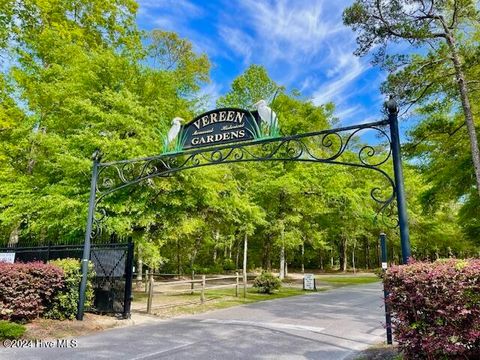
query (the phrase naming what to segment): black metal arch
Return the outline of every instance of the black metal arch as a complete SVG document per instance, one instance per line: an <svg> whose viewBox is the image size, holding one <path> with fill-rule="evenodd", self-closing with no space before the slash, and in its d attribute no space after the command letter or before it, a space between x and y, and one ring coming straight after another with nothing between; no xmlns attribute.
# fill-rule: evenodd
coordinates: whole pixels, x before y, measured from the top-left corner
<svg viewBox="0 0 480 360"><path fill-rule="evenodd" d="M391 187L390 196L385 199L381 199L374 194L381 189L374 188L371 193L373 200L382 205L379 212L392 202L395 196L395 187L394 182L387 173L380 168L391 156L391 142L389 136L382 127L389 124L387 120L378 122L315 132L279 138L265 139L244 143L240 143L218 147L200 149L171 154L162 154L157 156L145 158L101 163L101 158L96 154L96 164L98 171L95 193L95 208L107 195L122 189L155 177L166 177L183 170L213 165L243 162L274 161L293 161L336 164L369 169L376 171L386 178ZM384 147L388 152L379 152L372 146L365 145L356 150L356 159L342 159L355 136L362 130L375 130L388 145ZM376 157L378 152L380 157Z"/></svg>
<svg viewBox="0 0 480 360"><path fill-rule="evenodd" d="M387 120L277 138L269 138L214 147L201 148L175 153L162 154L152 157L101 163L101 152L96 151L93 156L93 168L84 252L82 263L82 280L77 318L81 320L83 316L84 295L91 240L101 234L102 224L107 212L99 206L100 202L111 193L155 177L167 177L179 171L200 167L230 163L260 161L294 161L342 165L373 170L382 176L389 188L387 197L378 186L371 189L370 196L379 205L377 215L381 214L383 220L387 207L397 198L398 219L394 226L400 225L403 261L406 262L410 254L401 162L397 119L398 109L393 105L388 108L389 115ZM361 131L374 131L386 144L380 152L372 145L357 145L354 139ZM395 181L380 167L390 159L392 157L395 176ZM389 127L390 136L385 129Z"/></svg>

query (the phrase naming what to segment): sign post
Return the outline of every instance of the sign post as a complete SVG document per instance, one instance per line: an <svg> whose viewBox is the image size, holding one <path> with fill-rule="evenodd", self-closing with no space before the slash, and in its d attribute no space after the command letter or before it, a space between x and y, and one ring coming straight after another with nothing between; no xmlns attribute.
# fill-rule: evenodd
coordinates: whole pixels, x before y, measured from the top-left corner
<svg viewBox="0 0 480 360"><path fill-rule="evenodd" d="M102 155L100 151L96 150L92 156L93 165L90 194L87 223L83 253L81 265L82 275L79 293L79 297L76 320L83 320L87 284L88 268L88 263L90 259L91 242L93 223L94 217L98 175L98 170Z"/></svg>
<svg viewBox="0 0 480 360"><path fill-rule="evenodd" d="M391 317L390 310L388 305L386 301L389 294L384 285L384 298L385 308L386 326L387 344L392 345L392 338ZM386 235L383 233L380 234L381 255L382 269L384 275L388 267L387 262L387 256Z"/></svg>
<svg viewBox="0 0 480 360"><path fill-rule="evenodd" d="M391 140L391 146L394 172L396 197L397 197L397 205L399 225L402 254L402 263L407 264L408 260L411 256L411 248L409 236L409 230L407 209L401 155L400 138L398 124L398 106L392 96L389 101L387 101L386 105L388 112L388 116L390 128Z"/></svg>
<svg viewBox="0 0 480 360"><path fill-rule="evenodd" d="M316 281L314 275L315 274L306 274L304 275L303 284L303 290L307 290L316 291Z"/></svg>
<svg viewBox="0 0 480 360"><path fill-rule="evenodd" d="M13 252L9 253L0 253L0 262L10 263L14 263L15 259L15 253Z"/></svg>

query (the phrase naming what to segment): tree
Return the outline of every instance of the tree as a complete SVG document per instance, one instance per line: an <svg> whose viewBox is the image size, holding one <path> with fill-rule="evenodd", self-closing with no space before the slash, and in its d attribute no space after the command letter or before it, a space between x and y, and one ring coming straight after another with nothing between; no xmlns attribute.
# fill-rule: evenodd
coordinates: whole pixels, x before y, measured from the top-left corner
<svg viewBox="0 0 480 360"><path fill-rule="evenodd" d="M142 57L145 52L135 25L136 3L128 0L112 1L32 1L11 3L7 15L0 14L1 21L8 21L8 38L3 44L2 55L13 58L12 65L2 75L0 82L2 88L0 114L5 115L0 122L0 157L4 159L0 173L0 229L12 237L39 243L50 241L78 242L84 232L91 165L90 157L95 148L100 148L109 160L152 155L160 150L158 129L168 130L171 119L177 115L188 117L193 115L195 100L183 97L186 84L192 79L204 81L209 67L204 58L191 52L183 53L196 66L181 71L149 68ZM143 184L144 196L128 197L137 190L133 189L110 196L101 204L109 213L104 236L117 239L135 235L142 230L152 230L151 241L161 246L162 242L152 239L158 227L147 195L154 196L164 189ZM197 90L190 82L189 95ZM185 42L175 38L170 43L180 42L187 48ZM18 45L14 49L6 45L13 42Z"/></svg>
<svg viewBox="0 0 480 360"><path fill-rule="evenodd" d="M240 108L249 109L253 107L253 104L262 99L266 100L267 102L272 100L276 93L281 88L269 77L265 68L259 65L250 65L245 71L245 72L233 80L230 91L224 96L219 98L217 102L217 106L222 107L235 106Z"/></svg>
<svg viewBox="0 0 480 360"><path fill-rule="evenodd" d="M358 32L357 41L359 46L355 54L362 55L375 48L376 61L381 62L385 60L388 65L396 65L403 64L410 68L414 65L417 71L424 73L429 69L445 68L454 76L466 126L467 126L477 191L480 197L480 152L471 104L469 87L465 74L465 59L461 56L462 50L468 43L471 37L465 34L464 29L471 29L478 25L478 15L477 2L473 0L446 0L442 1L426 0L411 1L407 0L393 0L389 1L375 0L356 0L354 4L346 9L343 15L344 23ZM406 55L398 57L386 57L386 47L389 42L399 42L404 40L414 46L431 48L430 53L425 56L419 55ZM432 82L423 76L419 80L422 89L408 93L413 97L421 98L427 95Z"/></svg>
<svg viewBox="0 0 480 360"><path fill-rule="evenodd" d="M86 82L91 81L91 68L85 69L90 50L98 61L97 49L105 55L105 47L111 52L119 46L133 45L137 37L132 25L136 4L127 0L118 2L118 7L110 1L94 3L90 1L68 3L61 1L9 1L0 8L0 18L7 31L2 33L0 57L10 59L11 66L6 68L6 72L1 74L2 100L2 124L14 124L10 126L2 125L0 156L6 158L0 175L2 184L0 197L2 212L0 221L3 228L10 228L10 238L15 242L21 229L36 229L35 232L45 238L53 228L70 228L71 233L79 232L74 225L78 219L72 220L82 212L71 211L75 206L79 194L74 188L66 186L67 180L61 178L61 167L79 182L86 163L78 159L78 147L72 155L65 151L66 145L58 137L67 138L79 128L79 123L71 120L78 120L79 111L86 103L74 103ZM39 213L58 221L55 225L47 222L34 224ZM65 213L70 213L72 222L57 223ZM78 161L76 169L71 159L76 156ZM56 152L59 156L52 162L52 154ZM56 194L46 194L53 190Z"/></svg>
<svg viewBox="0 0 480 360"><path fill-rule="evenodd" d="M149 34L148 41L148 53L154 68L170 74L179 83L177 87L181 95L185 97L192 95L200 89L200 85L209 81L210 62L205 54L198 55L193 51L191 43L187 39L182 39L175 33L158 30L154 30Z"/></svg>

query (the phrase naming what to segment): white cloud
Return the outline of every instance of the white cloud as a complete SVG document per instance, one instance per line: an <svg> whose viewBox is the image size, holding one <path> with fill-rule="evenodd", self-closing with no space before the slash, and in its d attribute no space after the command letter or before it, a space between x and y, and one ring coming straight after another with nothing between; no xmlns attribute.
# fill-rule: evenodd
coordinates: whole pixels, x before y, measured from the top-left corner
<svg viewBox="0 0 480 360"><path fill-rule="evenodd" d="M335 111L335 116L342 120L346 118L350 118L353 114L357 114L363 108L359 105L356 105L349 107L338 110Z"/></svg>
<svg viewBox="0 0 480 360"><path fill-rule="evenodd" d="M313 94L312 99L314 103L318 105L333 101L339 104L346 100L346 98L352 96L351 86L354 82L367 68L367 66L361 63L360 59L352 56L344 65L341 72L336 70L338 76L318 88Z"/></svg>
<svg viewBox="0 0 480 360"><path fill-rule="evenodd" d="M152 17L151 22L155 27L157 29L165 30L174 31L177 29L178 25L173 18L163 17Z"/></svg>
<svg viewBox="0 0 480 360"><path fill-rule="evenodd" d="M205 15L205 11L200 7L186 0L140 0L138 15L141 21L160 29L178 32L188 29L190 20L199 18Z"/></svg>
<svg viewBox="0 0 480 360"><path fill-rule="evenodd" d="M349 71L352 67L360 61L358 57L354 56L352 51L352 47L347 45L342 46L339 44L333 44L329 49L329 53L328 57L331 64L326 72L326 75L329 79L346 71Z"/></svg>
<svg viewBox="0 0 480 360"><path fill-rule="evenodd" d="M307 76L302 80L298 89L301 93L303 93L307 90L313 87L316 83L317 82L314 76Z"/></svg>
<svg viewBox="0 0 480 360"><path fill-rule="evenodd" d="M178 20L181 21L186 18L194 17L198 17L204 15L205 11L199 6L187 0L137 0L139 6L138 15L147 15L153 11L158 11L159 10L171 14L171 13L179 15Z"/></svg>
<svg viewBox="0 0 480 360"><path fill-rule="evenodd" d="M241 14L243 19L237 23L236 29L246 31L241 28L244 20L254 33L258 52L264 61L270 63L287 60L291 62L296 61L303 61L316 57L322 49L324 42L345 30L345 27L333 19L329 18L329 13L325 10L323 1L314 1L302 2L290 0L267 1L243 0L240 4L240 11L233 13L225 11L226 22L230 26L235 26L233 19Z"/></svg>
<svg viewBox="0 0 480 360"><path fill-rule="evenodd" d="M253 38L247 34L237 29L222 25L218 27L220 36L224 42L236 55L240 55L243 59L244 63L246 64L250 63L251 58L255 42Z"/></svg>

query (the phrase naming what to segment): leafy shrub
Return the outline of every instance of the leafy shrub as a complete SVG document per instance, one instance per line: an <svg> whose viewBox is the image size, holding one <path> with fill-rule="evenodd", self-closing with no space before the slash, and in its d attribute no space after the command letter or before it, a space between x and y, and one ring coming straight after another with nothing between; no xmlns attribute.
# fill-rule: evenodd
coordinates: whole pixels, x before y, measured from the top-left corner
<svg viewBox="0 0 480 360"><path fill-rule="evenodd" d="M26 331L26 327L24 325L11 322L3 320L0 320L0 340L9 339L16 339L21 338L25 331Z"/></svg>
<svg viewBox="0 0 480 360"><path fill-rule="evenodd" d="M15 339L19 338L23 335L26 330L25 326L20 324L14 323L8 321L2 320L0 320L0 340L9 339Z"/></svg>
<svg viewBox="0 0 480 360"><path fill-rule="evenodd" d="M0 262L0 304L0 319L23 321L32 319L37 317L43 313L56 293L63 285L63 271L59 268L50 264L44 264L40 262L22 263L15 263L13 264Z"/></svg>
<svg viewBox="0 0 480 360"><path fill-rule="evenodd" d="M480 260L463 260L449 259L437 261L433 263L413 262L404 266L394 266L387 271L384 281L386 286L390 293L387 301L391 308L393 319L393 333L407 359L480 359Z"/></svg>
<svg viewBox="0 0 480 360"><path fill-rule="evenodd" d="M258 289L258 292L268 294L272 294L274 290L278 290L281 286L281 280L272 274L273 273L264 272L263 273L255 278L253 285L253 287Z"/></svg>
<svg viewBox="0 0 480 360"><path fill-rule="evenodd" d="M82 276L81 269L81 261L75 259L68 258L51 261L50 263L62 269L64 274L64 284L60 291L54 296L48 310L45 312L44 317L49 318L62 320L67 319L74 319L77 312L77 309L79 297L79 289ZM93 264L89 262L89 269L87 283L85 303L85 309L92 305L94 295L92 283L92 280L95 275L93 268Z"/></svg>
<svg viewBox="0 0 480 360"><path fill-rule="evenodd" d="M223 269L221 265L222 264L217 264L207 267L203 267L199 268L199 270L198 274L219 274L223 273Z"/></svg>
<svg viewBox="0 0 480 360"><path fill-rule="evenodd" d="M236 267L234 261L232 259L226 258L228 259L224 259L223 264L223 270L228 271L236 270Z"/></svg>

